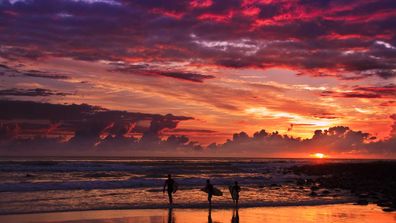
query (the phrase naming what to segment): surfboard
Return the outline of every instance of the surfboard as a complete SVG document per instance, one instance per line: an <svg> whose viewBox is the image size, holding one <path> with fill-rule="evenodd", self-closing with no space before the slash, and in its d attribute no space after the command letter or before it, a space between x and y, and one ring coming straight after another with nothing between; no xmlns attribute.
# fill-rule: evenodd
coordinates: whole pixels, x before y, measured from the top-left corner
<svg viewBox="0 0 396 223"><path fill-rule="evenodd" d="M220 189L219 189L215 187L213 189L213 196L222 196L223 194ZM208 193L207 189L205 188L203 188L200 190L206 193Z"/></svg>
<svg viewBox="0 0 396 223"><path fill-rule="evenodd" d="M213 195L216 196L222 196L223 194L220 189L219 189L215 187L214 187L213 191Z"/></svg>
<svg viewBox="0 0 396 223"><path fill-rule="evenodd" d="M178 184L175 182L174 184L172 193L176 193L176 192L178 189Z"/></svg>

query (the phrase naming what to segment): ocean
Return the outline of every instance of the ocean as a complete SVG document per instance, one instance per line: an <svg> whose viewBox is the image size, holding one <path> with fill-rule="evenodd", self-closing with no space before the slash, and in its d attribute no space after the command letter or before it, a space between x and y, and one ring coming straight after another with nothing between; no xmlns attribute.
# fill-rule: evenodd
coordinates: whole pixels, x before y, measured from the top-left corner
<svg viewBox="0 0 396 223"><path fill-rule="evenodd" d="M207 208L207 195L200 190L205 184L206 179L210 179L213 184L223 192L223 196L213 198L214 207L221 208L231 207L232 203L228 188L234 181L238 181L242 189L240 196L240 207L286 206L329 204L351 202L351 196L347 191L339 190L324 193L318 192L318 196L310 196L310 188L297 185L295 181L309 177L294 174L287 169L291 166L327 162L365 162L356 160L312 159L240 159L226 158L222 159L206 158L52 158L20 158L16 159L4 158L0 161L0 214L41 213L45 212L91 210L124 209L141 209L164 208L168 206L167 196L162 191L163 184L169 172L180 187L174 195L175 207L184 208Z"/></svg>

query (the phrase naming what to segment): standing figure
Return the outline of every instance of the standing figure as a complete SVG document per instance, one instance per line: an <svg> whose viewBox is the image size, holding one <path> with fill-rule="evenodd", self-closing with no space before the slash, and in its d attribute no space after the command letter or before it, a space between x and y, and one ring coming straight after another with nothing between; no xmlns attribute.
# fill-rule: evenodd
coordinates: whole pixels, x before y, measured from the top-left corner
<svg viewBox="0 0 396 223"><path fill-rule="evenodd" d="M168 174L168 178L165 182L163 188L163 192L164 194L166 189L168 194L169 200L169 204L172 205L173 203L173 197L172 197L174 192L176 191L176 185L175 181L171 178L171 174Z"/></svg>
<svg viewBox="0 0 396 223"><path fill-rule="evenodd" d="M213 194L214 188L215 187L211 184L209 179L206 180L206 185L204 189L205 193L206 191L208 195L209 208L211 208L211 201Z"/></svg>
<svg viewBox="0 0 396 223"><path fill-rule="evenodd" d="M239 187L237 180L236 182L235 180L234 185L230 186L229 191L230 189L231 196L235 205L238 206L239 197L239 193L241 190L240 185Z"/></svg>

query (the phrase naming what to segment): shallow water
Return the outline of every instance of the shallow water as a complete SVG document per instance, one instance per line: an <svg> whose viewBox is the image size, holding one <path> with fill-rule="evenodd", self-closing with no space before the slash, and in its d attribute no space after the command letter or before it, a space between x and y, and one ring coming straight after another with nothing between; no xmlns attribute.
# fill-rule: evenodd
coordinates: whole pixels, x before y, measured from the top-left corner
<svg viewBox="0 0 396 223"><path fill-rule="evenodd" d="M375 205L362 206L358 206L350 204L338 204L336 205L306 206L290 207L272 207L250 208L240 208L237 215L235 210L229 209L215 209L210 212L206 209L175 209L170 212L165 209L135 210L117 210L95 211L68 212L58 213L34 214L10 215L0 216L0 222L39 223L47 222L58 223L143 223L224 223L228 222L235 223L264 223L312 223L316 222L325 223L391 223L396 222L396 213L390 213L384 212Z"/></svg>
<svg viewBox="0 0 396 223"><path fill-rule="evenodd" d="M295 184L296 180L301 177L285 171L287 167L318 162L358 162L345 160L277 159L179 159L88 160L64 159L46 161L40 160L28 160L0 161L0 214L23 213L31 213L78 210L163 208L167 206L167 197L162 192L162 187L167 174L171 173L179 185L179 190L175 195L175 207L194 208L201 208L206 207L206 194L199 190L204 186L206 178L211 178L213 184L224 192L224 196L214 198L214 206L228 208L231 204L227 187L237 179L242 188L241 201L241 207L268 206L303 205L337 203L350 201L350 196L344 191L330 191L329 195L314 197L309 196L309 188L301 188Z"/></svg>

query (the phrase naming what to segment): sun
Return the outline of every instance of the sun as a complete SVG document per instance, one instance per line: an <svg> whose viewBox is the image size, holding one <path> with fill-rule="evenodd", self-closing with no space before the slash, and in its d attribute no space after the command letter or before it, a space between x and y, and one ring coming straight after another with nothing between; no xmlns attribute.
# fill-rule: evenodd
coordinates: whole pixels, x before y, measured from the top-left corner
<svg viewBox="0 0 396 223"><path fill-rule="evenodd" d="M313 153L315 154L311 154L310 157L315 158L317 158L322 159L327 157L325 154L321 153Z"/></svg>

